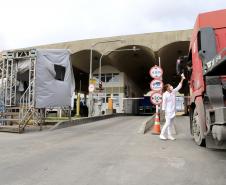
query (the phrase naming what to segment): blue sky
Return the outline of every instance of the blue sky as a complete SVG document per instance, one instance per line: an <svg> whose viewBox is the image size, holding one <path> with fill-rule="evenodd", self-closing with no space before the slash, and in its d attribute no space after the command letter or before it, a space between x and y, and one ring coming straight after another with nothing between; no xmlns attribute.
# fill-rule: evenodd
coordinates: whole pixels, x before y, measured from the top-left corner
<svg viewBox="0 0 226 185"><path fill-rule="evenodd" d="M0 34L0 50L11 49L52 43L76 40L122 35L135 34L173 30L189 29L193 27L197 13L226 8L226 0L136 0L51 0L0 0L0 15L1 19Z"/></svg>

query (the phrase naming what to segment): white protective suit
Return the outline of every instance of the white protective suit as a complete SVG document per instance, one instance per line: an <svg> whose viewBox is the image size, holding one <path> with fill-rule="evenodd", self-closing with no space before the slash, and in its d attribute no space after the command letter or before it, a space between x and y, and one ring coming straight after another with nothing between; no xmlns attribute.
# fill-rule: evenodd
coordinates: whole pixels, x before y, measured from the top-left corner
<svg viewBox="0 0 226 185"><path fill-rule="evenodd" d="M169 136L167 137L171 136L171 129L176 112L176 92L178 92L182 86L182 83L178 83L180 84L174 89L170 92L166 91L163 95L162 110L165 111L165 117L166 121L162 129L161 134L162 135L166 137Z"/></svg>

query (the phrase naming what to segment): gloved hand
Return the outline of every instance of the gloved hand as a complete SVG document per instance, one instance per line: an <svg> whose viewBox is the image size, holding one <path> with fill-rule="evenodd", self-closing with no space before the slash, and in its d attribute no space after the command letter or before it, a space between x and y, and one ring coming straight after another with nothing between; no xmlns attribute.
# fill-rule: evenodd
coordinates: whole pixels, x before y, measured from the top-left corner
<svg viewBox="0 0 226 185"><path fill-rule="evenodd" d="M186 79L184 75L184 72L183 74L182 72L181 77L183 80Z"/></svg>

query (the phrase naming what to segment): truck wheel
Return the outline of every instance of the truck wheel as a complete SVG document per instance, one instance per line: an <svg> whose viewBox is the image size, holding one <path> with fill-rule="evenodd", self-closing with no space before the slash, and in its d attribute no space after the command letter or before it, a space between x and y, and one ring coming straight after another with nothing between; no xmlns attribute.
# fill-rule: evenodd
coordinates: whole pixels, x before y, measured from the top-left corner
<svg viewBox="0 0 226 185"><path fill-rule="evenodd" d="M205 139L203 137L203 133L201 125L201 121L199 116L198 113L197 109L196 107L193 114L192 123L192 129L193 137L197 145L201 146L205 146Z"/></svg>

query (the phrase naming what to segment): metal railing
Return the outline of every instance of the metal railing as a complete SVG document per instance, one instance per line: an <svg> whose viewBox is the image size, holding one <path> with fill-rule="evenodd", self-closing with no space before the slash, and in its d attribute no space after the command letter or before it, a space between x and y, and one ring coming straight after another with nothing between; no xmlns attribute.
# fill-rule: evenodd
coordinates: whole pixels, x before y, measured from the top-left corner
<svg viewBox="0 0 226 185"><path fill-rule="evenodd" d="M21 97L20 100L20 109L19 116L20 122L22 122L32 110L34 108L33 104L34 106L34 99L33 99L31 95L30 97L30 88L32 87L33 83L32 81L29 86Z"/></svg>

